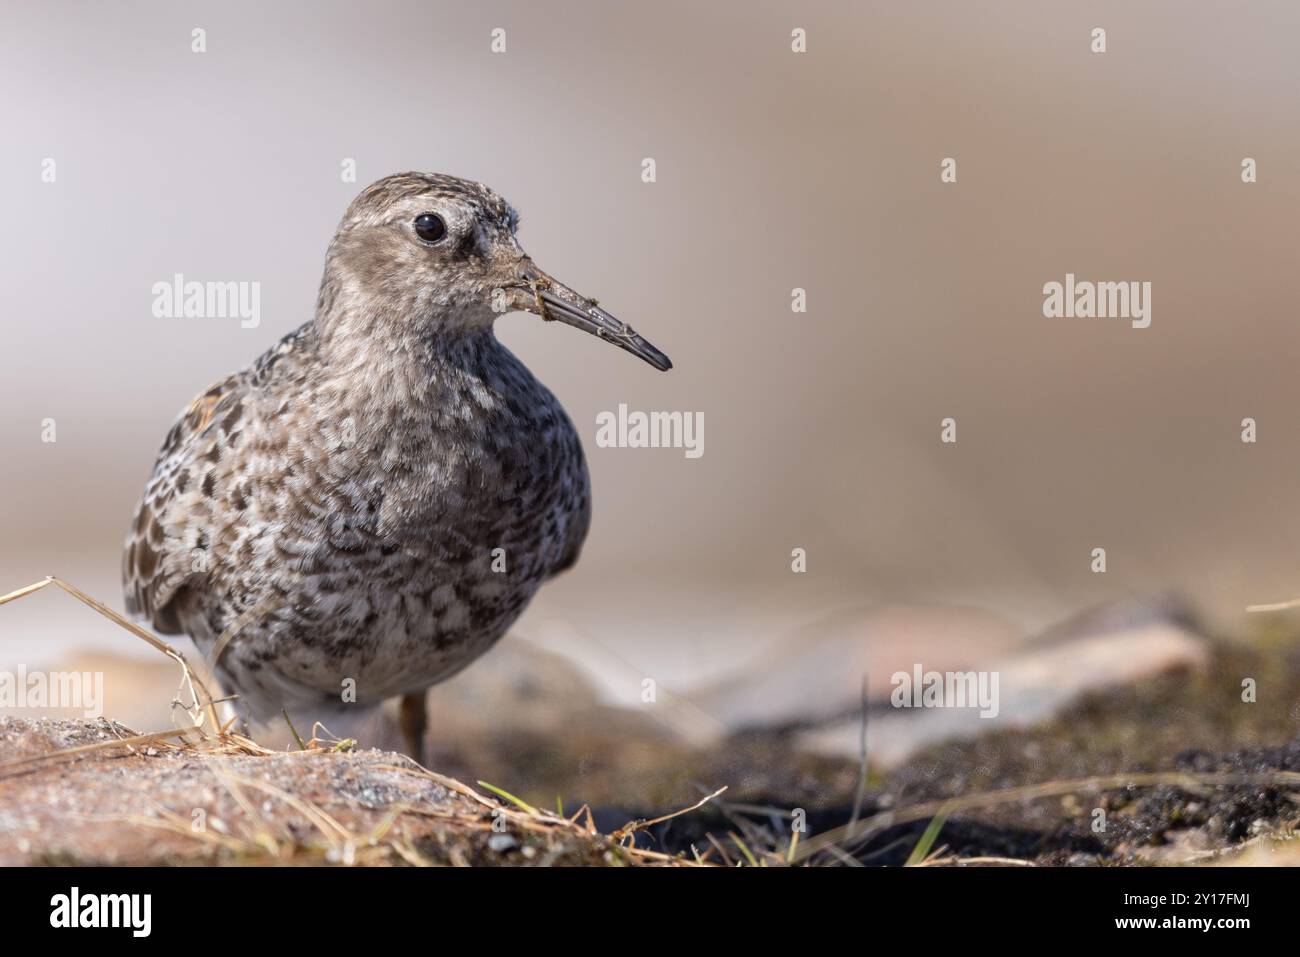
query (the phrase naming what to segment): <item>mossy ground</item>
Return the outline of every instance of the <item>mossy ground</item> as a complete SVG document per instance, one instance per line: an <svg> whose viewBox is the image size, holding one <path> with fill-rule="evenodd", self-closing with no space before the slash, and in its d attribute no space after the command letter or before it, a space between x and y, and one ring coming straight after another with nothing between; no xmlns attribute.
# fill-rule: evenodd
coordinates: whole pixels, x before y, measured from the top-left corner
<svg viewBox="0 0 1300 957"><path fill-rule="evenodd" d="M1277 633L1250 643L1215 641L1207 668L1175 671L1079 699L1046 724L936 745L886 775L870 773L859 811L860 817L922 803L1047 782L1141 772L1250 773L1300 770L1300 643ZM950 858L1010 858L1044 865L1172 863L1208 859L1260 837L1286 841L1300 814L1288 785L1184 786L1180 784L1079 791L1036 800L995 804L949 816L935 841ZM612 797L622 813L630 805L625 796L668 790L680 801L683 789L730 785L724 798L695 814L674 820L649 834L660 849L672 851L736 832L749 847L762 846L778 853L789 845L791 808L806 811L810 835L844 824L853 812L858 765L853 762L815 759L791 750L792 735L738 735L719 750L660 756L664 762L623 777ZM903 864L914 849L927 823L923 820L885 829L852 852L857 860L873 864ZM1246 679L1254 681L1255 700L1242 696ZM1099 808L1106 827L1097 830Z"/></svg>

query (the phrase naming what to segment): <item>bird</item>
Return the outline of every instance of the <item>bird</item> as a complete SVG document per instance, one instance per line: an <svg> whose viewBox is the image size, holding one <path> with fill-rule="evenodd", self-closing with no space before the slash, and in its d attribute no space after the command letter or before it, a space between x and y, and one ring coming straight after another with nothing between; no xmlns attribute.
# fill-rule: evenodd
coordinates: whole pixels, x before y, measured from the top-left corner
<svg viewBox="0 0 1300 957"><path fill-rule="evenodd" d="M246 367L213 384L182 411L163 440L122 548L123 591L127 612L162 633L189 635L246 722L317 721L328 730L360 726L385 700L400 698L399 721L409 755L423 763L427 689L461 671L500 640L543 583L575 565L591 522L591 482L578 433L559 401L494 334L497 317L518 310L595 335L665 372L670 358L605 309L539 269L517 240L519 214L498 193L478 182L445 174L406 172L379 179L351 201L328 247L313 316Z"/></svg>

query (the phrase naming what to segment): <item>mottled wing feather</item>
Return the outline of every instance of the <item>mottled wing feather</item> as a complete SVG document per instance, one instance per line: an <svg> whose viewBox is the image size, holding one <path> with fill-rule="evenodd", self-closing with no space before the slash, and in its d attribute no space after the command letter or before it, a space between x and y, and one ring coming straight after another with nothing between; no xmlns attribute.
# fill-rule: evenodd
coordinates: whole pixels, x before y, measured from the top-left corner
<svg viewBox="0 0 1300 957"><path fill-rule="evenodd" d="M179 590L198 574L190 554L196 543L187 541L188 530L183 515L177 516L175 506L196 480L192 465L208 452L210 446L236 426L229 416L239 406L248 386L248 372L240 372L221 381L193 400L175 421L163 443L133 521L123 552L123 586L127 612L148 620L156 630L173 635L183 630L169 604Z"/></svg>
<svg viewBox="0 0 1300 957"><path fill-rule="evenodd" d="M125 543L123 557L123 586L127 611L148 621L162 633L176 634L184 631L174 606L178 593L188 585L195 585L206 574L195 553L211 546L205 539L211 523L209 492L204 483L210 480L212 465L229 452L245 427L244 417L250 414L248 396L281 374L281 361L307 347L315 328L309 321L288 334L249 367L222 380L197 397L179 416L163 443Z"/></svg>

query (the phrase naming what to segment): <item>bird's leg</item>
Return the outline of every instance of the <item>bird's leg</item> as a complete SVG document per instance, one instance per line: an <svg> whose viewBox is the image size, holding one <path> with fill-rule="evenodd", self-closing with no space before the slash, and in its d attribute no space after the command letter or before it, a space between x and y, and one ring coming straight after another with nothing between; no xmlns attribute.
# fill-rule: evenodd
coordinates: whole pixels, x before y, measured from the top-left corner
<svg viewBox="0 0 1300 957"><path fill-rule="evenodd" d="M428 724L426 705L427 690L401 696L399 712L399 721L407 753L418 763L423 765L425 760L424 741Z"/></svg>

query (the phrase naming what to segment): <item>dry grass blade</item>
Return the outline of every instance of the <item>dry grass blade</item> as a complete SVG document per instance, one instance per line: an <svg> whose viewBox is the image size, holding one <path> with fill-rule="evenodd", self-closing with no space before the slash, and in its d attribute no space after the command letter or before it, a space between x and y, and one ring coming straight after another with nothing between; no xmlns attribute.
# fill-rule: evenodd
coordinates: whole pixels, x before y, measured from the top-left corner
<svg viewBox="0 0 1300 957"><path fill-rule="evenodd" d="M461 782L418 765L413 760L409 764L400 765L386 764L377 766L381 768L428 778L445 788L475 801L487 809L493 809L500 806Z"/></svg>
<svg viewBox="0 0 1300 957"><path fill-rule="evenodd" d="M431 867L436 865L430 860L408 843L404 842L390 842L389 847L406 863L415 867Z"/></svg>
<svg viewBox="0 0 1300 957"><path fill-rule="evenodd" d="M201 728L204 722L203 711L207 710L214 731L219 731L222 726L216 711L215 700L204 684L193 672L184 656L173 647L71 584L54 576L49 577L0 597L0 605L32 594L50 585L55 585L81 602L174 660L182 669L182 686L189 689L192 703L188 706L183 704L192 724ZM200 690L204 701L199 699Z"/></svg>
<svg viewBox="0 0 1300 957"><path fill-rule="evenodd" d="M734 863L722 845L717 840L712 833L706 833L705 838L712 844L714 849L716 849L723 860L726 866L730 867L734 866Z"/></svg>
<svg viewBox="0 0 1300 957"><path fill-rule="evenodd" d="M165 810L157 818L139 814L123 815L119 816L109 815L96 816L88 819L98 822L110 823L118 821L136 826L164 831L179 836L201 841L217 848L242 856L253 856L260 848L237 837L213 832L210 828L196 831L189 821L172 812Z"/></svg>
<svg viewBox="0 0 1300 957"><path fill-rule="evenodd" d="M969 857L964 858L953 855L947 856L934 855L915 866L924 867L957 867L980 866L1000 866L1033 867L1037 866L1033 861L1014 858L991 856Z"/></svg>
<svg viewBox="0 0 1300 957"><path fill-rule="evenodd" d="M238 786L250 788L272 796L295 810L310 822L332 846L339 847L359 843L359 839L330 815L315 805L267 782L248 777L238 776L214 766L211 771L239 800Z"/></svg>
<svg viewBox="0 0 1300 957"><path fill-rule="evenodd" d="M52 576L28 586L25 586L3 596L0 596L0 605L2 605L40 590L48 585L53 581Z"/></svg>
<svg viewBox="0 0 1300 957"><path fill-rule="evenodd" d="M864 867L865 865L852 855L833 844L827 846L826 849L830 855L846 866L855 867Z"/></svg>
<svg viewBox="0 0 1300 957"><path fill-rule="evenodd" d="M638 831L697 810L726 791L728 786L724 786L716 791L704 797L693 805L668 814L649 820L640 820L629 822L618 829L611 836L615 841L620 841Z"/></svg>
<svg viewBox="0 0 1300 957"><path fill-rule="evenodd" d="M211 772L219 779L238 805L248 821L254 844L276 857L280 857L280 846L274 835L252 803L231 776L223 779L223 775L214 767Z"/></svg>

